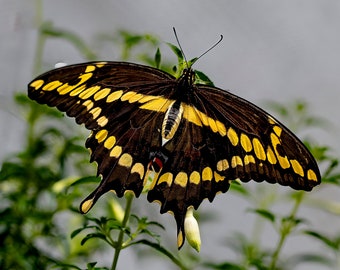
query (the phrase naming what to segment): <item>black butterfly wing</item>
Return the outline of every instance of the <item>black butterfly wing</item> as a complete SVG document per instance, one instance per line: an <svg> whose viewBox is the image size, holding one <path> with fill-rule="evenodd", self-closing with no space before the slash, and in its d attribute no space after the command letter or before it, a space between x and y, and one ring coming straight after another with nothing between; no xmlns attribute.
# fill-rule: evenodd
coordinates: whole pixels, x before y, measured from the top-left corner
<svg viewBox="0 0 340 270"><path fill-rule="evenodd" d="M265 180L271 183L278 183L282 185L289 186L295 189L309 191L315 186L320 184L320 173L316 161L304 144L290 131L282 124L272 116L253 104L243 99L228 92L215 88L204 86L199 87L198 95L207 111L213 115L212 117L218 120L225 125L226 134L219 147L218 155L216 155L216 169L221 173L228 176L228 169L224 170L220 165L226 154L229 156L228 162L235 171L235 178L240 178L243 182L252 179L259 182Z"/></svg>
<svg viewBox="0 0 340 270"><path fill-rule="evenodd" d="M173 212L177 223L179 248L184 244L184 218L188 207L193 206L196 210L205 197L212 201L217 192L226 192L229 187L229 181L238 178L243 181L251 180L275 182L298 189L309 190L320 182L320 175L315 160L301 142L285 127L258 107L230 93L213 87L188 85L192 91L181 103L183 114L179 125L174 137L163 145L161 137L162 123L169 106L175 101L175 97L184 98L175 93L178 88L178 81L168 74L154 68L122 62L94 62L69 66L44 73L29 84L29 97L43 104L56 107L76 119L77 123L83 124L93 132L85 144L91 151L91 161L98 162L98 174L102 176L102 181L95 191L82 202L80 208L83 213L87 213L101 195L110 190L114 190L118 196L122 196L126 190L132 190L137 197L145 187L148 191L148 200L161 202L161 212ZM150 170L150 164L157 165L157 158L160 164L158 169Z"/></svg>
<svg viewBox="0 0 340 270"><path fill-rule="evenodd" d="M153 68L129 63L117 62L92 62L88 63L68 66L50 71L38 77L29 84L28 94L30 98L42 104L53 106L75 118L78 124L84 124L92 132L85 145L91 150L91 161L98 162L98 175L102 175L102 181L98 188L83 201L80 208L83 213L89 211L99 197L109 190L114 190L120 198L126 190L132 190L138 197L146 183L150 151L154 148L160 147L160 138L159 131L165 111L169 103L168 97L171 93L175 80L171 75Z"/></svg>
<svg viewBox="0 0 340 270"><path fill-rule="evenodd" d="M255 105L226 91L211 87L199 85L201 86L192 86L194 90L189 102L184 105L184 111L182 121L175 137L164 146L171 154L156 182L147 197L151 201L162 201L161 212L170 211L174 212L178 228L178 247L184 243L184 221L187 208L191 206L197 209L203 199L208 198L211 202L217 193L226 192L229 188L231 180L239 179L243 182L247 182L252 179L258 182L265 181L291 187L295 189L309 191L315 186L320 184L320 173L316 161L308 150L295 135L273 117Z"/></svg>

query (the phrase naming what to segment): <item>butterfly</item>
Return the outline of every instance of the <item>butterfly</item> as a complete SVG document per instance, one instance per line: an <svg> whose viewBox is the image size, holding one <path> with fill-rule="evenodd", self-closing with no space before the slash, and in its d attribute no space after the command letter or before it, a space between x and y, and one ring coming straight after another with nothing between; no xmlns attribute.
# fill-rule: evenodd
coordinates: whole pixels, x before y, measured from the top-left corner
<svg viewBox="0 0 340 270"><path fill-rule="evenodd" d="M197 209L205 197L212 203L216 193L227 192L232 180L238 179L244 182L251 181L276 183L299 190L309 191L320 182L320 173L314 157L297 137L275 118L250 102L227 91L211 86L195 83L195 72L190 66L184 69L181 75L177 78L159 69L134 63L133 62L90 62L66 66L49 71L39 76L28 84L28 96L39 103L54 107L74 118L78 124L84 124L86 128L92 131L85 144L91 153L91 162L95 161L98 165L98 174L102 179L99 185L80 205L80 211L86 214L103 194L111 190L115 192L118 197L122 197L126 191L132 191L137 198L146 189L149 202L160 202L160 213L173 212L177 225L177 241L179 249L185 241L184 226L185 215L189 207Z"/></svg>

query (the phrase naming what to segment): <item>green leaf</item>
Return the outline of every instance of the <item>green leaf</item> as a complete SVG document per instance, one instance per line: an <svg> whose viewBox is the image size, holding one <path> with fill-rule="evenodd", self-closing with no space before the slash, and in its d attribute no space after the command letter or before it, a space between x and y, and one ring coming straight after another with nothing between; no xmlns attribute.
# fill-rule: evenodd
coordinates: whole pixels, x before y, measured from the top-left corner
<svg viewBox="0 0 340 270"><path fill-rule="evenodd" d="M155 67L158 68L160 67L161 59L161 54L159 49L158 47L155 55Z"/></svg>
<svg viewBox="0 0 340 270"><path fill-rule="evenodd" d="M195 71L196 78L195 83L200 84L202 84L210 86L214 86L213 82L210 79L207 75L200 71L196 70Z"/></svg>
<svg viewBox="0 0 340 270"><path fill-rule="evenodd" d="M264 209L250 209L247 211L255 213L264 218L268 220L273 223L276 221L276 217L275 214L268 210Z"/></svg>
<svg viewBox="0 0 340 270"><path fill-rule="evenodd" d="M335 262L329 258L323 255L312 253L305 253L301 254L298 254L291 257L290 258L288 262L291 270L292 268L297 269L298 269L297 265L307 263L315 265L315 264L319 264L327 266L333 269L335 269L330 267L334 267L335 266Z"/></svg>
<svg viewBox="0 0 340 270"><path fill-rule="evenodd" d="M307 230L303 232L307 235L309 235L319 240L327 246L334 250L338 250L340 246L340 238L338 237L329 237L321 233L315 231L309 230Z"/></svg>
<svg viewBox="0 0 340 270"><path fill-rule="evenodd" d="M89 240L94 238L98 238L106 241L106 236L104 234L100 233L89 233L91 234L87 234L83 239L82 238L81 245L83 245Z"/></svg>
<svg viewBox="0 0 340 270"><path fill-rule="evenodd" d="M204 266L210 269L223 270L247 270L246 268L237 264L228 262L218 263L208 262L203 264Z"/></svg>

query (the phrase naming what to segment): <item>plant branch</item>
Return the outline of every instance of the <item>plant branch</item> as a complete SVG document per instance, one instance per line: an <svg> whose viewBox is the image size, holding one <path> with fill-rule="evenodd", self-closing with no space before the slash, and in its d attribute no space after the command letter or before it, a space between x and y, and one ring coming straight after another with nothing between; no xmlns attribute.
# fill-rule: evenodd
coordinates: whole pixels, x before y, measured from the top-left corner
<svg viewBox="0 0 340 270"><path fill-rule="evenodd" d="M120 252L124 247L123 246L123 241L124 237L125 229L129 220L131 209L133 198L133 194L129 192L125 194L126 201L125 212L124 217L122 223L122 228L119 234L115 250L114 257L112 265L111 270L115 270L117 265Z"/></svg>

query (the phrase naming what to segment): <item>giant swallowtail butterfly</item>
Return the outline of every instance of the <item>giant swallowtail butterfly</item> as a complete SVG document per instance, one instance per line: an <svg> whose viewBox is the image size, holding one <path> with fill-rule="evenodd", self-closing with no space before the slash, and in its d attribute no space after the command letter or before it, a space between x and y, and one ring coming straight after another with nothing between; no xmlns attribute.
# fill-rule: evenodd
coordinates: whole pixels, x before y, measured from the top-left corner
<svg viewBox="0 0 340 270"><path fill-rule="evenodd" d="M276 119L257 106L229 92L213 87L195 83L195 72L190 68L185 69L178 79L161 70L142 65L124 62L90 62L63 67L52 70L36 78L28 86L28 96L39 103L54 106L74 118L78 124L83 124L92 132L85 145L91 150L91 162L96 161L98 165L98 175L102 176L101 184L80 204L80 212L87 213L103 194L112 190L121 198L127 190L132 191L137 198L145 187L149 184L147 197L150 202L157 201L161 203L160 212L173 212L177 224L178 248L184 244L184 219L188 207L198 208L203 199L207 198L212 202L217 192L227 192L231 180L239 179L245 183L252 179L258 182L278 183L299 190L309 191L320 182L320 173L315 159L299 139ZM148 183L150 177L152 182Z"/></svg>

